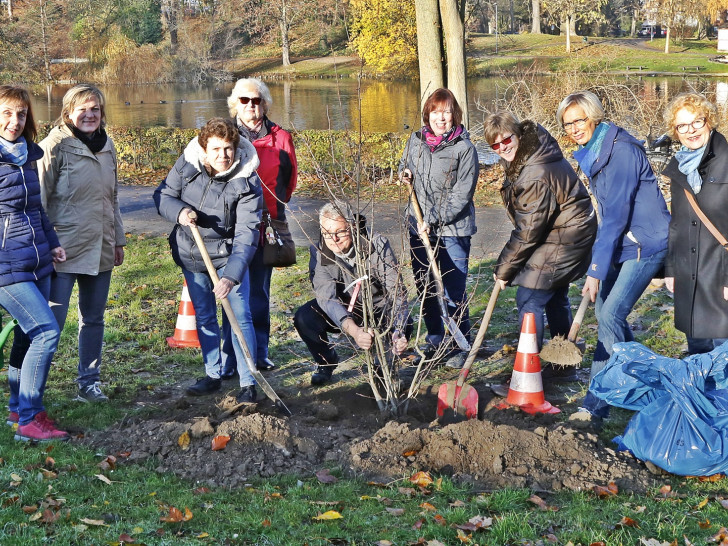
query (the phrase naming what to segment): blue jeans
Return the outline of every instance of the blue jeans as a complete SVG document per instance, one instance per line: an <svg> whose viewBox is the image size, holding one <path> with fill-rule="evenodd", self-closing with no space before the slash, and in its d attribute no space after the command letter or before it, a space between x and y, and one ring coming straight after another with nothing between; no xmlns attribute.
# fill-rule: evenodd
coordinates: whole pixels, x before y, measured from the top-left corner
<svg viewBox="0 0 728 546"><path fill-rule="evenodd" d="M206 272L195 273L182 268L188 287L190 298L195 310L197 330L202 352L206 375L215 379L220 378L224 368L235 362L240 378L240 387L256 384L246 363L243 352L236 335L232 331L227 315L223 312L222 317L222 351L220 347L221 333L217 318L217 305L210 276ZM227 298L244 336L246 344L254 363L256 358L255 337L248 301L249 295L249 277L247 271L241 282L230 291ZM217 270L218 276L223 277L224 267Z"/></svg>
<svg viewBox="0 0 728 546"><path fill-rule="evenodd" d="M100 371L102 359L102 349L105 325L104 318L111 278L112 270L93 275L66 273L58 273L51 283L50 306L61 331L65 325L69 307L69 303L74 285L78 283L78 347L79 355L77 383L81 388L92 385L100 380Z"/></svg>
<svg viewBox="0 0 728 546"><path fill-rule="evenodd" d="M268 356L270 329L270 289L273 267L263 264L263 247L259 245L249 266L250 290L249 303L255 335L257 349L256 355L257 361L264 361Z"/></svg>
<svg viewBox="0 0 728 546"><path fill-rule="evenodd" d="M460 330L466 338L470 339L469 309L467 303L466 285L471 238L469 236L461 237L444 236L439 238L431 237L430 243L434 250L436 261L442 276L448 313L458 324ZM409 230L412 265L417 292L420 297L427 290L426 296L422 305L422 313L428 333L427 342L434 346L439 345L444 340L445 330L434 285L428 277L429 260L419 235Z"/></svg>
<svg viewBox="0 0 728 546"><path fill-rule="evenodd" d="M661 270L668 250L664 250L646 258L628 260L620 264L612 265L605 279L601 282L595 305L595 311L598 322L598 340L593 359L590 375L590 380L605 367L612 353L614 343L634 340L627 318L633 307L653 278ZM589 391L582 405L596 416L607 417L609 410L608 404L599 399Z"/></svg>
<svg viewBox="0 0 728 546"><path fill-rule="evenodd" d="M9 410L19 414L19 424L24 425L29 424L38 413L44 411L43 398L52 358L56 350L60 335L60 331L55 318L48 305L48 298L50 290L50 276L34 282L22 282L0 287L0 304L18 322L11 351L8 373L10 391Z"/></svg>
<svg viewBox="0 0 728 546"><path fill-rule="evenodd" d="M572 317L568 295L568 286L548 290L542 289L530 289L519 285L516 296L516 300L519 313L519 325L523 323L524 315L529 312L535 314L538 348L540 352L543 343L544 325L544 311L548 322L552 339L558 335L567 336L571 325Z"/></svg>

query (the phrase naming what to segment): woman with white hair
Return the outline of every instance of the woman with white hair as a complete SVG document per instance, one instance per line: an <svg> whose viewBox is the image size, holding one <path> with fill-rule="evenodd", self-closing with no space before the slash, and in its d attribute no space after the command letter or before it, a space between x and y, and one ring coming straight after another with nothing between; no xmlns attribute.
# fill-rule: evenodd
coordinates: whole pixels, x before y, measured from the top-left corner
<svg viewBox="0 0 728 546"><path fill-rule="evenodd" d="M591 369L592 378L605 366L611 355L614 343L634 340L627 318L633 307L654 276L662 269L667 252L668 227L670 216L642 144L625 130L606 120L604 109L598 97L590 91L580 91L571 94L561 101L555 116L569 137L580 146L573 156L589 181L590 190L596 199L600 221L582 294L589 294L595 306L598 323L598 340ZM608 416L609 406L589 391L580 409L597 418Z"/></svg>
<svg viewBox="0 0 728 546"><path fill-rule="evenodd" d="M264 231L267 218L285 221L285 208L297 184L297 161L291 135L266 117L273 100L268 87L257 78L238 79L228 99L229 112L234 119L241 137L251 142L256 149L260 162L257 172L261 180L264 200L263 221L261 225L261 241L250 265L250 304L256 340L257 369L264 371L275 368L273 362L269 359L270 313L270 287L273 267L263 264ZM225 365L223 378L234 376L235 364Z"/></svg>

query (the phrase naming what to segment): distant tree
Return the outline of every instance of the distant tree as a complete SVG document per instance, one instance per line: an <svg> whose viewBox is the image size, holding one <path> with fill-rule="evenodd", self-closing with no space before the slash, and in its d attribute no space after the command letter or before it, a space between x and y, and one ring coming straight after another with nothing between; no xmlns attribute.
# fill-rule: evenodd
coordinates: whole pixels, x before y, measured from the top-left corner
<svg viewBox="0 0 728 546"><path fill-rule="evenodd" d="M119 13L119 22L123 33L140 46L147 43L154 44L158 43L162 40L163 34L162 21L161 0L132 0L123 4Z"/></svg>
<svg viewBox="0 0 728 546"><path fill-rule="evenodd" d="M531 34L541 34L541 0L531 0L532 10L532 23Z"/></svg>
<svg viewBox="0 0 728 546"><path fill-rule="evenodd" d="M415 6L414 0L350 0L349 4L351 43L365 64L377 72L400 76L411 74L417 62L417 40Z"/></svg>
<svg viewBox="0 0 728 546"><path fill-rule="evenodd" d="M566 51L571 53L571 39L572 29L577 21L581 21L590 24L604 19L601 10L608 0L542 0L542 7L547 11L551 21L557 24L563 22L565 29L561 31L566 34Z"/></svg>

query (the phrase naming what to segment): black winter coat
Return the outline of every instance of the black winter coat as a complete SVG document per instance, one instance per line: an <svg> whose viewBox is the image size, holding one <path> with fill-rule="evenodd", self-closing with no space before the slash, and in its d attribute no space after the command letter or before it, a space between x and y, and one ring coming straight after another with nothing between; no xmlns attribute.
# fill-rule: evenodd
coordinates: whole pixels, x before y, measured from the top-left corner
<svg viewBox="0 0 728 546"><path fill-rule="evenodd" d="M176 223L183 208L190 208L198 213L197 225L213 264L218 269L224 266L223 277L237 283L242 281L259 241L262 203L261 183L255 171L259 164L254 146L242 138L230 171L210 177L203 163L204 152L196 138L191 141L166 178L155 191L154 199L159 213L168 220ZM186 270L199 273L207 271L200 252L195 243L190 228L177 223L169 236L174 262Z"/></svg>
<svg viewBox="0 0 728 546"><path fill-rule="evenodd" d="M28 158L24 166L4 162L0 157L0 227L1 231L0 252L0 287L22 282L32 282L50 275L54 268L50 250L60 246L58 238L42 206L40 185L35 162L43 156L43 151L36 143L28 142Z"/></svg>
<svg viewBox="0 0 728 546"><path fill-rule="evenodd" d="M728 143L721 133L713 131L698 169L703 182L700 192L696 196L688 184L686 175L679 171L677 161L674 157L661 173L671 179L672 217L669 228L668 253L665 270L667 276L675 278L675 327L688 336L698 338L728 338L728 302L723 297L723 287L728 286L728 253L718 242L703 224L688 202L684 190L692 192L700 208L722 234L728 238Z"/></svg>
<svg viewBox="0 0 728 546"><path fill-rule="evenodd" d="M512 284L534 289L552 289L562 287L579 278L585 273L589 264L591 248L597 232L597 219L587 191L562 153L555 139L543 128L530 121L521 123L522 135L514 160L505 164L506 178L501 190L501 196L514 228L508 241L500 254L495 270L497 277Z"/></svg>

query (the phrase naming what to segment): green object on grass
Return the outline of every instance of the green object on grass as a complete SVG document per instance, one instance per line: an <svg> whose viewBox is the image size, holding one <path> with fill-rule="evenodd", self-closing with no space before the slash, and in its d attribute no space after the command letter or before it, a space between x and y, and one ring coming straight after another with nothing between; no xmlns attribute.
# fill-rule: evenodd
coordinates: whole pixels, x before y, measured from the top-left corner
<svg viewBox="0 0 728 546"><path fill-rule="evenodd" d="M4 358L3 349L8 337L10 333L18 323L16 319L13 319L5 325L0 332L0 368L4 367Z"/></svg>

